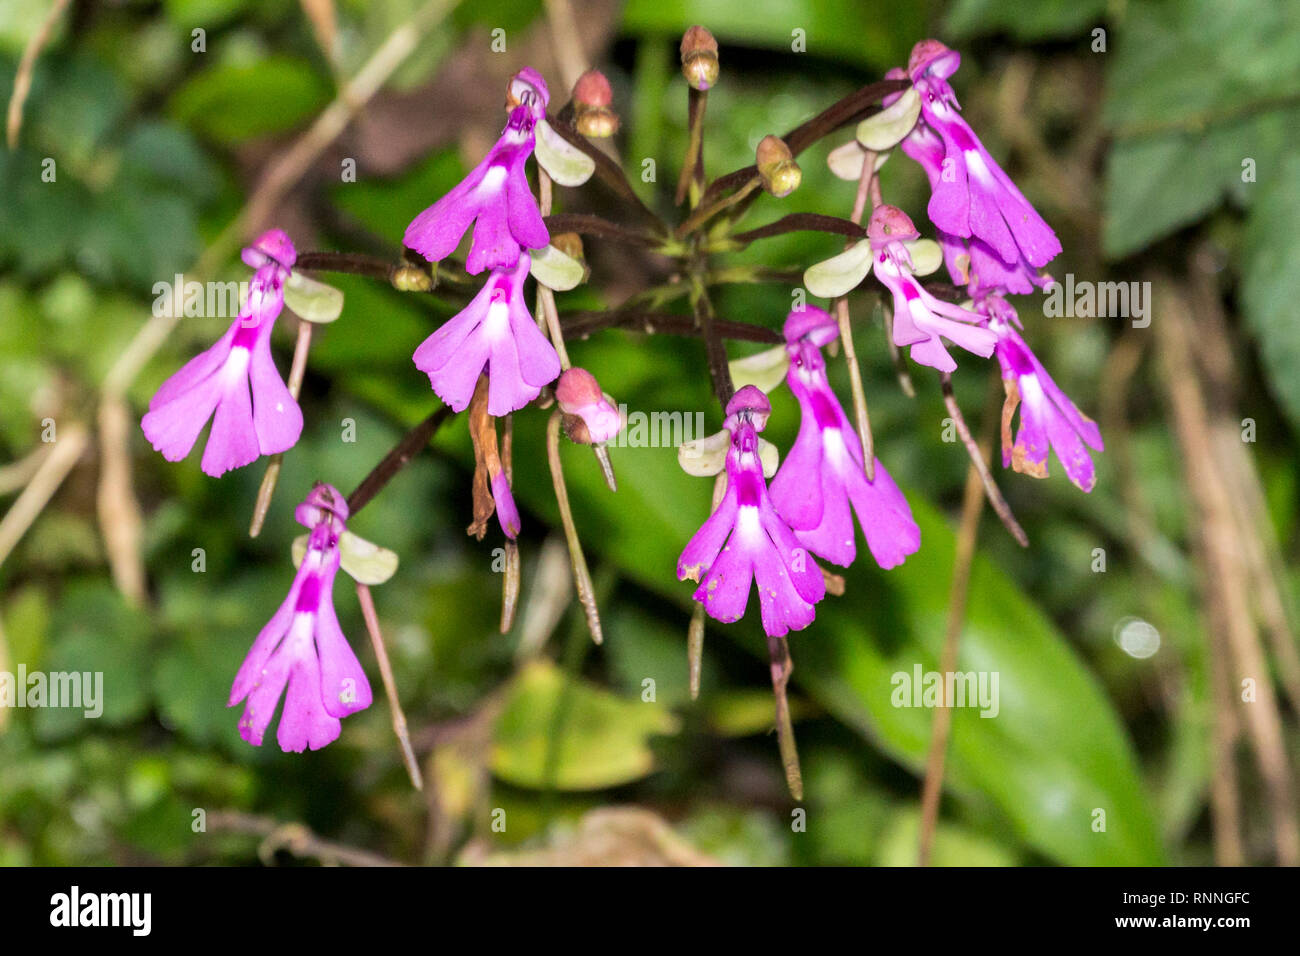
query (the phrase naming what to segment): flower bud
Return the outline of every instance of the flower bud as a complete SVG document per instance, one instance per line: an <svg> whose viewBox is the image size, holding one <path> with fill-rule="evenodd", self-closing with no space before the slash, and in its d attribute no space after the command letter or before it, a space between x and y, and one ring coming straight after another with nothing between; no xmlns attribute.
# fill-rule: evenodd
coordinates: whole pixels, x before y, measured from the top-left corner
<svg viewBox="0 0 1300 956"><path fill-rule="evenodd" d="M683 74L691 87L700 91L706 91L716 84L719 76L718 45L716 40L710 32L702 26L693 25L684 33L680 48Z"/></svg>
<svg viewBox="0 0 1300 956"><path fill-rule="evenodd" d="M574 86L573 95L576 128L582 135L592 138L607 138L617 132L621 121L611 107L612 92L609 82L602 72L592 69L583 74Z"/></svg>
<svg viewBox="0 0 1300 956"><path fill-rule="evenodd" d="M909 241L920 237L910 217L900 209L885 203L874 210L868 224L868 237L874 247L890 241Z"/></svg>
<svg viewBox="0 0 1300 956"><path fill-rule="evenodd" d="M784 141L773 135L768 135L761 140L756 151L756 163L765 190L777 198L785 197L794 191L801 182L801 171Z"/></svg>
<svg viewBox="0 0 1300 956"><path fill-rule="evenodd" d="M584 369L574 367L562 372L555 388L556 399L563 414L563 426L566 434L573 442L581 444L596 444L606 442L615 436L623 425L619 411L613 404L611 399L602 392L596 378Z"/></svg>
<svg viewBox="0 0 1300 956"><path fill-rule="evenodd" d="M427 292L433 287L432 279L429 273L415 265L408 263L395 269L390 278L391 285L399 291L420 292Z"/></svg>
<svg viewBox="0 0 1300 956"><path fill-rule="evenodd" d="M927 73L942 79L947 79L956 71L960 64L960 54L952 50L939 40L927 39L918 42L911 52L908 65L908 73L913 81L917 81Z"/></svg>

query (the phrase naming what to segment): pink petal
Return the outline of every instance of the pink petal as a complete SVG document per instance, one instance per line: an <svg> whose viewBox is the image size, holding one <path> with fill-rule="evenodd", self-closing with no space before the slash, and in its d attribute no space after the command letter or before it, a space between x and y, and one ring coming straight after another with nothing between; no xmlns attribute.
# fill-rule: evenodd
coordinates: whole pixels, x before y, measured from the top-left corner
<svg viewBox="0 0 1300 956"><path fill-rule="evenodd" d="M258 341L252 352L250 367L250 378L253 396L254 426L260 454L269 455L286 451L295 445L302 432L303 419L300 407L289 391L273 362L268 336Z"/></svg>
<svg viewBox="0 0 1300 956"><path fill-rule="evenodd" d="M213 374L194 387L146 413L141 422L142 430L155 450L163 454L166 460L174 462L183 460L190 452L221 398L221 379L219 374Z"/></svg>
<svg viewBox="0 0 1300 956"><path fill-rule="evenodd" d="M402 243L433 263L444 259L456 249L470 224L478 214L481 204L478 188L493 158L491 152L465 179L439 200L419 214L408 226Z"/></svg>
<svg viewBox="0 0 1300 956"><path fill-rule="evenodd" d="M737 496L730 484L718 507L690 540L679 557L677 575L679 580L685 580L690 577L698 581L714 562L734 527L738 509Z"/></svg>
<svg viewBox="0 0 1300 956"><path fill-rule="evenodd" d="M237 319L213 346L195 356L165 381L151 399L149 405L151 410L161 407L195 388L221 368L230 352L238 321Z"/></svg>
<svg viewBox="0 0 1300 956"><path fill-rule="evenodd" d="M753 577L752 544L743 540L738 531L732 535L730 543L721 551L708 570L694 594L694 598L703 604L708 615L725 623L737 621L744 616Z"/></svg>
<svg viewBox="0 0 1300 956"><path fill-rule="evenodd" d="M341 732L341 722L327 712L322 701L320 664L314 652L309 651L294 654L284 706L277 731L277 741L284 752L300 753L307 749L317 750L336 740ZM296 641L296 635L291 634L289 640Z"/></svg>
<svg viewBox="0 0 1300 956"><path fill-rule="evenodd" d="M259 455L247 375L237 364L229 364L221 373L223 395L217 405L212 427L201 463L202 471L213 477L219 477L227 471L253 462ZM231 362L236 363L239 353L233 352Z"/></svg>
<svg viewBox="0 0 1300 956"><path fill-rule="evenodd" d="M914 520L905 496L877 458L874 464L874 481L868 482L864 473L852 477L847 484L847 489L873 557L881 568L889 569L903 563L906 557L916 552L920 544L920 529Z"/></svg>
<svg viewBox="0 0 1300 956"><path fill-rule="evenodd" d="M324 709L331 716L341 718L368 708L373 701L372 689L361 665L341 629L333 604L331 589L326 587L316 621L316 650L319 655L321 668L320 689Z"/></svg>

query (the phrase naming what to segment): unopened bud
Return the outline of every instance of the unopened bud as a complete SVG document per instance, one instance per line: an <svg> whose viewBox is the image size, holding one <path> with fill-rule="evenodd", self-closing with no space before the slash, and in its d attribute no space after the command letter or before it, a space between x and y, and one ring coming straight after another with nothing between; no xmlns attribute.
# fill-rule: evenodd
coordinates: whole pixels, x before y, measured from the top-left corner
<svg viewBox="0 0 1300 956"><path fill-rule="evenodd" d="M573 441L580 444L604 443L614 437L623 426L621 415L610 398L603 393L595 377L585 370L577 367L564 370L555 387L556 400L563 414L562 422L566 435Z"/></svg>
<svg viewBox="0 0 1300 956"><path fill-rule="evenodd" d="M691 87L700 91L706 91L716 84L719 76L718 43L712 34L702 26L693 25L684 33L680 48L683 75Z"/></svg>
<svg viewBox="0 0 1300 956"><path fill-rule="evenodd" d="M433 286L432 278L429 273L417 266L409 263L401 266L393 271L390 280L392 286L400 291L413 292L428 292Z"/></svg>
<svg viewBox="0 0 1300 956"><path fill-rule="evenodd" d="M802 175L800 168L794 160L791 151L784 141L773 135L768 135L761 140L756 151L756 165L766 191L779 198L789 195L800 185Z"/></svg>
<svg viewBox="0 0 1300 956"><path fill-rule="evenodd" d="M868 236L873 246L878 247L891 241L909 241L920 237L911 219L900 209L891 205L885 204L876 208L871 215L867 228Z"/></svg>
<svg viewBox="0 0 1300 956"><path fill-rule="evenodd" d="M612 93L610 85L604 74L596 70L589 70L580 77L573 89L573 100L576 128L582 135L592 138L606 138L617 132L621 121L611 107Z"/></svg>

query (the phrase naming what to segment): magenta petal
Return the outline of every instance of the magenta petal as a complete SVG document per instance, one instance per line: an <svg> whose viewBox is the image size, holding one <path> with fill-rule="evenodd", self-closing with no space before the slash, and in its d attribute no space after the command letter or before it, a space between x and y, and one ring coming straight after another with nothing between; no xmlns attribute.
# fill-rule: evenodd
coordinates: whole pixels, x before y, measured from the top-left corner
<svg viewBox="0 0 1300 956"><path fill-rule="evenodd" d="M520 246L529 249L544 248L550 241L549 233L528 183L524 169L524 162L522 156L519 161L512 165L507 182L508 222L511 233Z"/></svg>
<svg viewBox="0 0 1300 956"><path fill-rule="evenodd" d="M800 630L811 624L815 617L815 606L803 598L792 582L786 567L774 552L756 554L753 566L759 595L761 621L765 632L772 637L784 636L791 630Z"/></svg>
<svg viewBox="0 0 1300 956"><path fill-rule="evenodd" d="M280 647L273 652L262 667L257 669L254 682L250 683L245 702L245 707L237 725L242 739L255 746L261 746L265 733L289 679L292 658Z"/></svg>
<svg viewBox="0 0 1300 956"><path fill-rule="evenodd" d="M440 370L457 357L465 341L483 321L497 287L492 278L485 285L463 309L441 326L418 346L413 355L414 364L428 375Z"/></svg>
<svg viewBox="0 0 1300 956"><path fill-rule="evenodd" d="M508 325L502 327L494 325L491 329L483 328L478 333L489 340L490 355L488 366L489 383L488 396L488 414L494 417L502 417L510 412L523 407L540 393L540 389L529 386L521 377L517 347Z"/></svg>
<svg viewBox="0 0 1300 956"><path fill-rule="evenodd" d="M798 372L792 367L787 379L800 402L802 415L800 429L793 446L782 462L769 488L769 494L777 510L794 530L815 528L822 520L823 498L821 484L817 477L821 469L823 452L821 429L810 407L806 407L805 390L797 387L792 377Z"/></svg>
<svg viewBox="0 0 1300 956"><path fill-rule="evenodd" d="M237 319L213 346L195 356L165 381L151 399L149 405L150 410L161 407L200 385L203 381L213 375L222 367L230 353L238 322Z"/></svg>
<svg viewBox="0 0 1300 956"><path fill-rule="evenodd" d="M480 206L480 185L494 157L490 153L465 179L440 199L422 212L407 226L402 243L432 262L437 262L451 254L459 244L465 232L478 213Z"/></svg>
<svg viewBox="0 0 1300 956"><path fill-rule="evenodd" d="M277 740L284 752L300 753L307 749L317 750L336 740L341 733L341 722L326 711L320 693L321 681L320 662L313 652L296 653L291 667L289 682L282 713L277 730ZM310 640L291 632L289 641Z"/></svg>
<svg viewBox="0 0 1300 956"><path fill-rule="evenodd" d="M914 519L905 497L879 460L875 459L874 480L869 482L864 473L853 477L848 482L847 489L873 557L881 568L888 569L902 564L905 558L918 551L920 543L920 530Z"/></svg>
<svg viewBox="0 0 1300 956"><path fill-rule="evenodd" d="M698 580L718 556L736 521L738 505L736 496L730 485L718 507L690 540L679 557L677 575L679 580L685 580L689 577Z"/></svg>
<svg viewBox="0 0 1300 956"><path fill-rule="evenodd" d="M762 525L770 546L755 556L756 564L764 554L775 557L780 562L792 585L804 600L811 603L819 602L825 595L825 580L820 568L812 557L773 508L770 501L764 501L760 508Z"/></svg>
<svg viewBox="0 0 1300 956"><path fill-rule="evenodd" d="M1050 451L1050 442L1048 437L1046 419L1050 412L1048 405L1040 396L1026 396L1022 393L1020 409L1020 426L1015 439L1014 448L1024 460L1037 468L1043 476L1047 474L1046 462Z"/></svg>
<svg viewBox="0 0 1300 956"><path fill-rule="evenodd" d="M291 585L288 595L271 619L260 632L239 670L233 683L228 706L234 706L246 697L263 682L263 672L275 650L289 629L303 580L308 572L306 568L300 567Z"/></svg>
<svg viewBox="0 0 1300 956"><path fill-rule="evenodd" d="M142 430L155 450L163 454L166 460L174 462L184 459L191 451L199 435L221 399L221 377L219 373L210 376L192 389L144 414L141 423Z"/></svg>
<svg viewBox="0 0 1300 956"><path fill-rule="evenodd" d="M753 577L753 563L751 547L742 533L742 526L738 525L732 535L731 541L712 563L694 594L694 598L703 604L708 615L725 623L737 621L744 616ZM755 513L752 519L753 533L761 534Z"/></svg>
<svg viewBox="0 0 1300 956"><path fill-rule="evenodd" d="M293 447L301 435L303 419L299 405L290 393L274 364L268 336L260 339L251 352L250 379L253 395L254 425L260 454L267 455L281 453Z"/></svg>
<svg viewBox="0 0 1300 956"><path fill-rule="evenodd" d="M251 399L246 371L236 364L227 366L222 372L223 394L217 405L210 434L201 463L202 471L213 477L218 477L228 471L251 463L260 455L254 425ZM232 362L249 361L248 352L237 350L232 353Z"/></svg>
<svg viewBox="0 0 1300 956"><path fill-rule="evenodd" d="M477 329L464 342L455 360L447 363L441 370L428 373L432 389L455 411L462 411L468 406L478 379L488 360L488 343Z"/></svg>
<svg viewBox="0 0 1300 956"><path fill-rule="evenodd" d="M320 658L321 674L320 681L321 697L325 711L333 717L341 718L369 707L373 701L372 689L358 660L341 629L333 604L332 596L327 591L322 601L316 623L316 649Z"/></svg>
<svg viewBox="0 0 1300 956"><path fill-rule="evenodd" d="M1090 455L1080 435L1060 413L1047 416L1047 427L1049 440L1070 481L1085 492L1090 492L1095 484L1095 469Z"/></svg>
<svg viewBox="0 0 1300 956"><path fill-rule="evenodd" d="M509 483L503 471L498 473L491 478L491 487L496 506L496 512L499 524L506 536L512 539L516 538L521 528L521 519L511 491Z"/></svg>
<svg viewBox="0 0 1300 956"><path fill-rule="evenodd" d="M937 229L954 236L967 237L971 236L970 217L970 194L966 186L965 168L960 164L954 164L951 168L960 170L960 174L951 181L942 181L933 191L927 207L927 215Z"/></svg>
<svg viewBox="0 0 1300 956"><path fill-rule="evenodd" d="M1020 250L1013 235L1006 222L999 199L1000 189L998 182L986 173L970 171L968 165L968 173L970 177L970 224L971 234L987 243L1003 261L1016 261L1020 255ZM967 153L967 161L977 155L981 164L986 154Z"/></svg>
<svg viewBox="0 0 1300 956"><path fill-rule="evenodd" d="M525 382L539 389L555 380L560 375L561 369L559 358L555 348L528 311L520 295L512 300L509 314L510 326L518 356L519 372Z"/></svg>
<svg viewBox="0 0 1300 956"><path fill-rule="evenodd" d="M808 529L794 528L795 535L799 542L813 553L834 564L845 567L851 565L856 556L855 530L849 505L849 498L842 479L833 473L829 467L825 467L816 479L821 489L821 498L825 502L822 516L816 525Z"/></svg>
<svg viewBox="0 0 1300 956"><path fill-rule="evenodd" d="M483 205L480 211L474 229L471 248L466 261L466 271L474 276L486 269L510 269L517 263L522 249L511 232L507 215L508 211L503 202L499 201Z"/></svg>

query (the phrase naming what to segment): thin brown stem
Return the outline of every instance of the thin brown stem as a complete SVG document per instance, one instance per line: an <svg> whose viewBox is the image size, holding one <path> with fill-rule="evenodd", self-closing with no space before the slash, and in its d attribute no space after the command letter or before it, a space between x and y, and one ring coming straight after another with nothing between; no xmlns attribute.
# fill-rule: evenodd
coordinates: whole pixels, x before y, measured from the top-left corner
<svg viewBox="0 0 1300 956"><path fill-rule="evenodd" d="M689 87L688 124L688 144L675 196L675 204L680 206L690 193L692 208L698 204L702 192L704 179L703 156L703 122L708 100L708 92Z"/></svg>
<svg viewBox="0 0 1300 956"><path fill-rule="evenodd" d="M559 440L562 413L556 408L549 419L547 429L547 454L560 515L568 546L576 591L585 613L589 631L595 644L603 643L603 634L596 600L594 587L573 519L560 459Z"/></svg>
<svg viewBox="0 0 1300 956"><path fill-rule="evenodd" d="M791 213L767 225L736 234L726 240L728 247L747 245L759 239L800 231L815 231L841 235L857 241L866 238L866 230L856 222L838 217L813 213Z"/></svg>
<svg viewBox="0 0 1300 956"><path fill-rule="evenodd" d="M702 662L706 620L706 613L703 603L696 603L693 608L688 633L687 653L690 694L692 700L698 699L702 670ZM716 477L713 490L711 512L716 511L725 493L727 482L727 472L723 471Z"/></svg>
<svg viewBox="0 0 1300 956"><path fill-rule="evenodd" d="M659 241L656 237L627 227L593 214L574 213L544 214L544 221L551 235L566 233L573 233L596 236L618 242L643 247L652 247Z"/></svg>
<svg viewBox="0 0 1300 956"><path fill-rule="evenodd" d="M650 334L663 334L687 337L702 337L703 333L696 320L689 316L653 311L631 310L587 311L568 312L563 319L563 328L566 339L584 338L595 332L608 328L624 328ZM769 344L778 344L784 341L779 332L769 328L748 323L714 318L711 326L720 338Z"/></svg>
<svg viewBox="0 0 1300 956"><path fill-rule="evenodd" d="M715 325L715 318L712 305L706 290L701 286L694 290L691 297L696 320L705 344L707 363L714 392L724 410L735 391L730 372L725 345Z"/></svg>
<svg viewBox="0 0 1300 956"><path fill-rule="evenodd" d="M258 492L249 531L250 537L257 538L262 529L278 479L282 467L283 453L275 453L270 459ZM296 343L287 387L291 396L297 401L301 391L312 334L312 323L303 319L299 319Z"/></svg>
<svg viewBox="0 0 1300 956"><path fill-rule="evenodd" d="M1003 524L1022 547L1028 547L1028 537L1016 520L995 482L985 459L969 430L954 395L950 373L940 373L944 401L959 436L970 457L973 466L978 472L989 502Z"/></svg>
<svg viewBox="0 0 1300 956"><path fill-rule="evenodd" d="M403 468L424 448L441 425L455 414L448 406L441 406L408 432L375 467L348 497L347 501L350 512L354 516Z"/></svg>
<svg viewBox="0 0 1300 956"><path fill-rule="evenodd" d="M915 398L916 393L905 358L894 341L892 306L886 302L881 303L882 318L887 344L888 352L895 369L901 391L909 398Z"/></svg>
<svg viewBox="0 0 1300 956"><path fill-rule="evenodd" d="M284 849L298 857L315 859L326 865L340 865L370 867L384 867L403 866L407 864L363 850L320 838L304 825L299 823L280 823L274 820L237 811L216 811L207 816L207 824L212 832L231 832L263 837L258 849L259 857L265 865L272 865L277 850Z"/></svg>
<svg viewBox="0 0 1300 956"><path fill-rule="evenodd" d="M684 238L714 216L740 203L762 186L762 180L758 176L747 181L736 191L705 206L702 202L677 228L674 234L679 238Z"/></svg>
<svg viewBox="0 0 1300 956"><path fill-rule="evenodd" d="M973 463L969 468L964 492L960 526L957 538L945 636L940 659L940 674L945 675L956 671L961 631L965 617L970 575L984 498L980 471ZM946 752L951 726L953 701L945 699L935 711L922 793L918 857L918 866L928 866L936 827L945 768ZM985 436L980 453L984 458L991 445L991 436Z"/></svg>
<svg viewBox="0 0 1300 956"><path fill-rule="evenodd" d="M863 449L863 463L867 481L874 481L874 444L865 393L853 338L847 297L843 296L835 301L835 310L849 376L854 408L856 426ZM851 218L854 223L861 223L871 185L877 181L875 174L875 153L867 151L857 189Z"/></svg>
<svg viewBox="0 0 1300 956"><path fill-rule="evenodd" d="M783 766L789 790L794 799L800 802L803 798L803 788L801 771L788 697L788 686L793 667L786 638L768 636L768 642L775 702L776 731Z"/></svg>
<svg viewBox="0 0 1300 956"><path fill-rule="evenodd" d="M564 139L591 158L595 164L595 176L607 185L618 197L626 202L643 220L652 225L658 235L668 235L669 229L662 219L642 201L630 184L621 166L599 149L594 146L576 130L571 121L558 117L547 117L551 127Z"/></svg>
<svg viewBox="0 0 1300 956"><path fill-rule="evenodd" d="M11 152L16 149L23 118L24 105L30 89L36 61L69 4L69 0L54 0L44 19L25 47L16 73L7 114L6 130L8 147Z"/></svg>
<svg viewBox="0 0 1300 956"><path fill-rule="evenodd" d="M401 706L391 665L383 639L371 592L367 585L358 581L356 587L363 616L377 660L391 711L393 728L401 749L404 763L413 786L418 790L423 790L423 778L411 742L405 715Z"/></svg>

